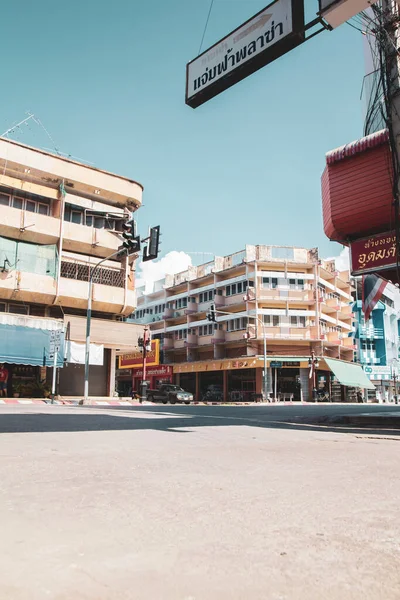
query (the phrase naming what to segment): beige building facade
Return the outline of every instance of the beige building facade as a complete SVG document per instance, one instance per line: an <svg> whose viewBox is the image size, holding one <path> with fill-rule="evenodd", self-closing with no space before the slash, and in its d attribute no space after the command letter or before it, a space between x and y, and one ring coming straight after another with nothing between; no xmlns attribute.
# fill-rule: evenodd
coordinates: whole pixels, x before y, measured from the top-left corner
<svg viewBox="0 0 400 600"><path fill-rule="evenodd" d="M269 397L308 401L312 395L313 382L310 378L310 362L313 355L320 360L314 383L318 389L325 388L332 396L341 394L340 386L334 389L328 359L351 362L354 355L352 293L348 272L337 272L333 261L319 260L317 249L257 245L248 245L244 250L225 257L216 257L213 261L156 282L152 293L145 294L139 289L137 308L134 319L135 323L149 326L153 337L161 340L163 363L173 365L174 380L196 395L197 400L215 397L226 400L252 398L261 394L263 382L264 335L267 343L267 389ZM206 316L213 304L217 311L216 323L210 322Z"/></svg>
<svg viewBox="0 0 400 600"><path fill-rule="evenodd" d="M54 340L62 340L56 361L59 368L58 391L61 396L78 396L83 394L83 366L82 361L90 277L96 264L116 252L121 243L122 223L141 206L143 187L135 181L6 139L0 138L0 362L5 362L10 373L7 394L27 395L28 387L35 388L35 381L48 381L54 354ZM130 351L137 346L138 327L123 320L136 308L134 264L112 258L103 263L94 273L91 361L89 394L96 396L114 395L116 353Z"/></svg>

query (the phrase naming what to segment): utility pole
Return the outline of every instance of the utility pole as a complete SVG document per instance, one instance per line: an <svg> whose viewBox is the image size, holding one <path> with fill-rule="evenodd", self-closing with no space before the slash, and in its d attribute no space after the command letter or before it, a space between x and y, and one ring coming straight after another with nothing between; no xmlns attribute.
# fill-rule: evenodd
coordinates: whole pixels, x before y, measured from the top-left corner
<svg viewBox="0 0 400 600"><path fill-rule="evenodd" d="M310 370L309 377L312 381L312 398L314 402L317 402L317 398L316 377L316 371L319 367L319 363L318 359L315 355L315 351L313 349L311 352L311 357L309 360L309 366Z"/></svg>
<svg viewBox="0 0 400 600"><path fill-rule="evenodd" d="M139 402L141 403L147 399L147 386L146 373L147 357L147 353L151 351L151 338L148 327L144 328L143 338L138 338L138 344L140 348L142 348L143 357L142 364L142 370L143 368L141 387L140 394L140 398Z"/></svg>

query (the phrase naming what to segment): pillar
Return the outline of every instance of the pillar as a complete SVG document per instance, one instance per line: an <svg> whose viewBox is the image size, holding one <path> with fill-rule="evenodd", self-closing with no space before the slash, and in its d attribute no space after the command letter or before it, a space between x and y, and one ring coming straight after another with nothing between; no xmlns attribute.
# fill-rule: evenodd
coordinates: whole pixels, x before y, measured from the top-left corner
<svg viewBox="0 0 400 600"><path fill-rule="evenodd" d="M180 386L180 373L176 373L178 374L175 374L175 383L176 385Z"/></svg>
<svg viewBox="0 0 400 600"><path fill-rule="evenodd" d="M110 353L110 363L109 367L108 388L108 394L106 394L110 397L114 396L115 389L116 373L116 350L111 348Z"/></svg>
<svg viewBox="0 0 400 600"><path fill-rule="evenodd" d="M223 402L227 402L228 400L228 372L229 371L225 370L223 372Z"/></svg>
<svg viewBox="0 0 400 600"><path fill-rule="evenodd" d="M309 369L307 368L301 368L300 371L300 381L302 393L302 400L306 402L311 401L312 399L312 392L310 382L311 381L309 377Z"/></svg>
<svg viewBox="0 0 400 600"><path fill-rule="evenodd" d="M195 375L195 400L198 401L200 400L200 394L199 390L200 386L199 377L199 372L196 372Z"/></svg>

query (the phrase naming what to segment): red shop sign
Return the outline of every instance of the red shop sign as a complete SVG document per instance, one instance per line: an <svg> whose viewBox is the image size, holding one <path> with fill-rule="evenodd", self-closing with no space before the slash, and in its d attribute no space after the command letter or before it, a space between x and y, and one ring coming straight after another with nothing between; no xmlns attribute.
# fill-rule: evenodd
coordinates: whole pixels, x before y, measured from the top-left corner
<svg viewBox="0 0 400 600"><path fill-rule="evenodd" d="M395 231L385 233L371 236L355 241L350 244L351 266L352 275L359 275L365 273L385 270L396 266L396 240Z"/></svg>

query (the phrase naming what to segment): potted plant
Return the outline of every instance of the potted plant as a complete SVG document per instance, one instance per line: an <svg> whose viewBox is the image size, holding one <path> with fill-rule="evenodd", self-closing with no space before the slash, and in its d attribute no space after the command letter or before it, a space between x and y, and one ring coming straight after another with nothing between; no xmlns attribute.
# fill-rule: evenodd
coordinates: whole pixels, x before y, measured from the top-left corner
<svg viewBox="0 0 400 600"><path fill-rule="evenodd" d="M20 397L23 386L21 382L17 380L13 385L12 388L13 392L13 396L14 398L18 398Z"/></svg>

